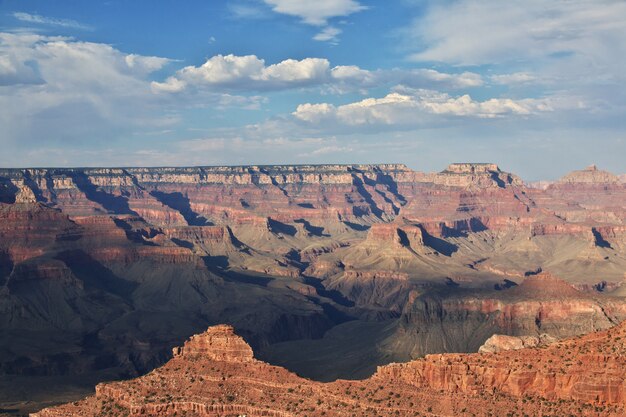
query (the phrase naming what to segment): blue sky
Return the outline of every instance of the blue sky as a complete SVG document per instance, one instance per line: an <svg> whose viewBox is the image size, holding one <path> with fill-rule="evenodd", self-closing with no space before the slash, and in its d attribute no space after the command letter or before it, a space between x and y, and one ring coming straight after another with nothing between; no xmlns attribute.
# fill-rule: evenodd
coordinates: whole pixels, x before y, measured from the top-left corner
<svg viewBox="0 0 626 417"><path fill-rule="evenodd" d="M593 163L618 173L626 172L626 2L609 0L531 0L517 3L492 0L401 0L392 2L351 0L124 1L56 1L0 0L0 166L127 166L402 162L417 170L436 171L455 161L493 161L529 180L552 178Z"/></svg>

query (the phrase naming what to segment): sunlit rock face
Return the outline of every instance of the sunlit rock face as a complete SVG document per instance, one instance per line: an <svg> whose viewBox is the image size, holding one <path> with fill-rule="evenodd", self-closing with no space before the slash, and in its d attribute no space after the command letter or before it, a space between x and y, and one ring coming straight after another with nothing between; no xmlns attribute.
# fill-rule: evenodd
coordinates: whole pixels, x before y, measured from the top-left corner
<svg viewBox="0 0 626 417"><path fill-rule="evenodd" d="M240 415L281 417L302 415L319 416L413 416L419 414L450 416L482 416L515 414L521 407L527 415L559 415L620 416L626 411L626 353L622 340L626 335L624 324L610 330L558 342L554 341L546 348L530 348L509 343L497 353L431 355L403 364L392 364L380 367L372 377L359 381L341 380L325 384L305 379L285 370L254 359L250 347L228 326L220 325L194 336L174 351L175 355L167 364L138 379L123 382L99 384L94 395L81 401L34 413L34 417L88 416L102 416L113 410L119 415L170 416L182 414L200 416ZM533 345L532 341L526 337L520 344Z"/></svg>

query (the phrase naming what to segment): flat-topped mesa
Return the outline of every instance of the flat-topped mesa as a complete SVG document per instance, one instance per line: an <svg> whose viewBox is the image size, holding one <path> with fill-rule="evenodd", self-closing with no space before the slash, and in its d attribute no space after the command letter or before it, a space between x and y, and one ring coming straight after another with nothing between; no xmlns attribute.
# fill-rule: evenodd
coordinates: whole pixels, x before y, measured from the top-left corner
<svg viewBox="0 0 626 417"><path fill-rule="evenodd" d="M395 223L376 223L371 226L368 232L366 243L374 245L387 245L395 248L404 247L418 248L424 245L422 228L412 225L402 225Z"/></svg>
<svg viewBox="0 0 626 417"><path fill-rule="evenodd" d="M186 341L182 347L175 347L173 350L174 357L183 357L187 358L194 357L223 362L250 362L255 361L251 347L239 336L235 334L233 327L228 325L218 325L210 327L203 333L195 335Z"/></svg>
<svg viewBox="0 0 626 417"><path fill-rule="evenodd" d="M510 185L523 186L523 181L515 175L502 171L497 164L491 163L454 163L449 165L446 169L432 176L432 182L441 185L457 187L477 187L481 188L496 187L505 188Z"/></svg>
<svg viewBox="0 0 626 417"><path fill-rule="evenodd" d="M596 165L591 165L582 170L576 170L567 174L557 181L555 185L564 184L618 184L621 182L618 176L607 171L599 170Z"/></svg>
<svg viewBox="0 0 626 417"><path fill-rule="evenodd" d="M443 171L446 172L465 174L490 173L491 172L501 172L501 171L497 164L491 163L452 163Z"/></svg>
<svg viewBox="0 0 626 417"><path fill-rule="evenodd" d="M143 186L158 183L189 184L207 184L254 185L290 183L351 183L353 172L375 173L405 176L414 172L403 164L331 164L326 165L271 165L225 166L169 167L90 168L0 169L0 177L6 178L13 182L26 178L31 179L31 184L44 191L52 185L56 188L74 188L75 179L86 179L93 185L100 187L129 187L135 185Z"/></svg>

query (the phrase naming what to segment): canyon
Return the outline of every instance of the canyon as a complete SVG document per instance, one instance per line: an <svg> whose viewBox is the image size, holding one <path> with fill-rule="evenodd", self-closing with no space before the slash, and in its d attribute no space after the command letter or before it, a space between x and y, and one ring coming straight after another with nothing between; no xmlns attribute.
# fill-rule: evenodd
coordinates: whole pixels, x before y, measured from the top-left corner
<svg viewBox="0 0 626 417"><path fill-rule="evenodd" d="M185 362L188 382L197 366L186 362L190 355L226 373L234 362L238 372L253 368L280 385L294 379L297 393L355 391L381 378L397 392L428 386L428 390L409 401L439 398L432 411L419 409L423 415L453 415L453 397L482 408L488 400L479 396L488 376L522 357L530 345L548 353L586 334L609 336L626 317L626 185L623 178L591 166L550 183L530 184L492 164L458 163L434 174L414 171L401 164L355 165L128 168L56 168L0 169L0 403L0 411L27 412L86 396L98 382L174 373L175 364ZM202 402L186 399L176 409L200 415L304 415L286 408L274 414L231 408L224 402L206 403L218 389L213 385L197 392ZM529 393L540 408L571 394L567 387L546 393L529 383L528 387L498 386L494 394L513 407ZM117 399L113 383L96 388L98 406L130 408L135 398ZM227 348L217 356L202 341L215 336L228 339ZM233 326L217 328L177 349L186 339L218 323ZM415 375L456 373L435 384ZM601 402L618 414L623 404L602 394ZM562 365L567 375L579 375L584 369ZM481 367L480 355L489 355L489 367ZM582 407L576 398L564 410ZM349 405L351 396L333 394ZM542 376L545 385L553 386L552 377ZM581 404L596 401L581 394ZM45 394L52 380L57 391Z"/></svg>

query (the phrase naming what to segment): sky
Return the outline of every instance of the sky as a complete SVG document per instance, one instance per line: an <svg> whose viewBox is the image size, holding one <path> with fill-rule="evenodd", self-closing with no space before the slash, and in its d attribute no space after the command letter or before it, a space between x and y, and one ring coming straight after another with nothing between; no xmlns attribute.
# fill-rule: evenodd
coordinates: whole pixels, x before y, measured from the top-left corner
<svg viewBox="0 0 626 417"><path fill-rule="evenodd" d="M520 3L497 0L189 0L185 1L121 0L0 0L0 167L71 166L154 166L353 163L403 163L419 171L440 171L453 162L494 162L528 180L553 179L591 164L616 173L626 173L626 2L622 0L528 0Z"/></svg>

